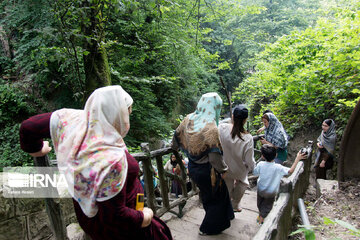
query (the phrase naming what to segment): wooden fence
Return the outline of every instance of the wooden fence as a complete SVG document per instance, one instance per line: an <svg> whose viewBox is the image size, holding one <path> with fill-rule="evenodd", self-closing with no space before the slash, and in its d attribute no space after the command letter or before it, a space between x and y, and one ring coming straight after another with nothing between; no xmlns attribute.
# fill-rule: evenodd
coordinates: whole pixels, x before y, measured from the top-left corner
<svg viewBox="0 0 360 240"><path fill-rule="evenodd" d="M142 162L144 177L145 188L146 196L146 200L147 206L153 210L156 215L160 217L164 214L169 211L175 214L179 217L183 216L182 210L186 203L187 199L188 199L198 193L198 191L193 182L191 182L192 188L189 193L186 186L188 177L187 176L187 171L183 163L182 158L178 151L174 150L169 147L160 149L154 151L150 151L148 143L142 143L141 146L143 152L139 153L131 154L137 161ZM175 154L177 163L179 164L181 171L180 176L172 173L166 172L163 165L163 156L171 153ZM177 199L173 201L169 201L169 190L167 180L169 178L172 180L176 180L180 183L182 191L181 196ZM156 167L158 171L158 175L160 186L161 199L156 198L155 194L154 183L153 185L154 170L152 162L152 158L156 160ZM173 208L177 206L179 207L179 214L171 210Z"/></svg>

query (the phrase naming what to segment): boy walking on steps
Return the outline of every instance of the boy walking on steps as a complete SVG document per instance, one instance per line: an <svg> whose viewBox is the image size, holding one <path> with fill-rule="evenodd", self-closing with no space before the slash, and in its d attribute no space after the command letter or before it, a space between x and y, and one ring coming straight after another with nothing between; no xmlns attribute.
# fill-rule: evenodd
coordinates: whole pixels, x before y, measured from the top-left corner
<svg viewBox="0 0 360 240"><path fill-rule="evenodd" d="M253 175L259 176L257 183L257 204L259 211L259 215L256 221L260 224L262 224L265 218L271 210L277 193L279 189L280 183L281 178L286 175L292 174L296 167L299 161L307 157L306 153L302 153L299 151L296 158L294 162L290 168L275 163L274 160L276 156L276 149L272 146L268 144L264 144L261 149L262 158L266 161L262 161L258 163L253 172Z"/></svg>

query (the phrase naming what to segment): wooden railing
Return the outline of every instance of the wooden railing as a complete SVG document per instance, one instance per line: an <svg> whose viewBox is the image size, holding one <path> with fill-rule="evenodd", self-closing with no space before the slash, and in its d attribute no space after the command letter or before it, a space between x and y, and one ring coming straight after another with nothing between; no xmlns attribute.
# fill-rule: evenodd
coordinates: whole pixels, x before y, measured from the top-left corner
<svg viewBox="0 0 360 240"><path fill-rule="evenodd" d="M187 176L187 172L182 160L182 158L179 152L170 148L170 147L159 149L154 151L150 151L148 143L142 143L141 146L143 152L139 153L131 154L137 161L142 162L144 177L145 188L146 196L146 200L147 206L151 208L157 216L161 216L167 212L171 212L175 214L179 217L183 216L182 210L186 203L187 199L197 194L198 190L193 182L189 179L191 182L192 188L189 193L186 186L188 177ZM180 176L172 173L166 172L163 165L163 156L169 154L172 153L176 156L176 160L180 167L181 171ZM181 184L182 194L176 200L170 201L169 196L169 190L167 182L169 178L172 180L176 180ZM154 172L152 163L152 159L156 159L156 167L158 171L158 175L160 184L161 199L157 199L155 196L155 191L153 182ZM179 207L179 212L177 213L171 209L177 206Z"/></svg>

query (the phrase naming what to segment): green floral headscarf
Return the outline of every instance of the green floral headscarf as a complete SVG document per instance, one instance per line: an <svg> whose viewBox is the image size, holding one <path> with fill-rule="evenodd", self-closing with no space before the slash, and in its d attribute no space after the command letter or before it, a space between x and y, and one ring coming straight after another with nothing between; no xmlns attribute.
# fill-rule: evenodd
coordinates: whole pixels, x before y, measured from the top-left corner
<svg viewBox="0 0 360 240"><path fill-rule="evenodd" d="M198 132L202 130L205 126L207 123L211 123L215 121L216 125L218 127L220 115L222 103L222 100L218 94L214 92L203 94L199 101L197 105L196 111L193 113L189 114L189 119L194 121L194 127L193 131Z"/></svg>
<svg viewBox="0 0 360 240"><path fill-rule="evenodd" d="M180 147L187 155L191 160L195 161L202 158L206 154L210 152L221 152L221 148L218 130L217 126L219 122L222 101L219 95L214 92L203 94L197 105L196 111L186 116L177 129L176 128L175 137Z"/></svg>

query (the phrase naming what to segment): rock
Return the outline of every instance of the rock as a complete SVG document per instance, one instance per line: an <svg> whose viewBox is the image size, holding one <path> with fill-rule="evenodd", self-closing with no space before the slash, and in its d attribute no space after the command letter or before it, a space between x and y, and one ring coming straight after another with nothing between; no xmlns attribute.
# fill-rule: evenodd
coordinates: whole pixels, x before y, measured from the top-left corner
<svg viewBox="0 0 360 240"><path fill-rule="evenodd" d="M29 239L27 235L27 230L26 217L15 217L17 218L12 218L6 221L4 221L0 222L0 239Z"/></svg>
<svg viewBox="0 0 360 240"><path fill-rule="evenodd" d="M67 236L69 240L88 240L90 239L82 229L78 223L72 223L66 227L67 229Z"/></svg>
<svg viewBox="0 0 360 240"><path fill-rule="evenodd" d="M0 222L5 221L14 217L15 217L15 208L16 206L13 198L8 198L0 197ZM3 193L0 188L0 195L3 196Z"/></svg>
<svg viewBox="0 0 360 240"><path fill-rule="evenodd" d="M352 199L356 198L355 197L352 193L348 193L348 197Z"/></svg>
<svg viewBox="0 0 360 240"><path fill-rule="evenodd" d="M334 180L331 180L317 179L316 184L316 195L318 199L322 194L327 193L331 194L335 194L335 193L338 189L338 181Z"/></svg>
<svg viewBox="0 0 360 240"><path fill-rule="evenodd" d="M47 214L45 210L42 211L33 213L28 215L27 217L28 231L29 239L35 240L46 239L50 239L53 234L50 228L49 220Z"/></svg>

